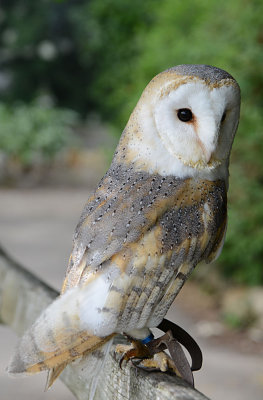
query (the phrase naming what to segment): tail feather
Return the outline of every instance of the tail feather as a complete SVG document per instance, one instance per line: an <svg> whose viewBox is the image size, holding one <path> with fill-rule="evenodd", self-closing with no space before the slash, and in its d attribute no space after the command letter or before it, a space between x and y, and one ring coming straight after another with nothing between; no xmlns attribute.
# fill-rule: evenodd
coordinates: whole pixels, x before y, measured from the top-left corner
<svg viewBox="0 0 263 400"><path fill-rule="evenodd" d="M55 369L54 374L50 373L50 383L48 387L53 383L56 378L60 374L67 364L78 358L95 350L111 339L115 335L113 334L103 338L89 335L85 332L83 333L79 333L77 337L72 337L71 346L66 348L62 346L53 352L36 351L31 353L29 346L29 337L33 338L30 331L24 335L16 352L8 367L8 373L13 375L20 374L32 374L46 370L50 370ZM27 354L26 349L29 350Z"/></svg>
<svg viewBox="0 0 263 400"><path fill-rule="evenodd" d="M54 301L39 317L30 329L24 334L17 347L14 355L8 367L8 372L13 375L20 374L31 374L46 370L55 369L55 371L50 373L49 386L55 379L68 363L80 357L85 353L92 352L109 340L115 335L110 332L102 332L97 337L94 333L95 328L100 322L101 315L99 313L94 302L92 304L92 298L94 298L94 291L87 288L73 288ZM83 313L82 308L89 310L83 321Z"/></svg>
<svg viewBox="0 0 263 400"><path fill-rule="evenodd" d="M83 357L86 359L88 355L90 363L93 357L96 361L99 357L103 361L104 352L106 354L105 350L110 348L112 342L111 338L115 335L111 335L105 338L102 338L94 344L94 341L89 340L89 341L82 343L81 349L82 352L77 354L77 347L80 351L80 346L76 346L75 348L70 349L70 353L76 355L69 358L64 354L60 356L65 358L65 361L59 364L54 364L54 367L49 369L47 381L45 390L48 390L63 371L69 363L79 358ZM51 360L49 360L49 364L51 364ZM92 342L93 343L92 347L90 347ZM34 368L35 369L37 368L37 364ZM93 337L94 338L98 339L100 338ZM93 370L92 366L91 368L92 372ZM97 362L96 365L100 363Z"/></svg>
<svg viewBox="0 0 263 400"><path fill-rule="evenodd" d="M65 362L56 367L49 370L48 373L46 385L45 390L46 391L52 386L55 381L60 375L69 363Z"/></svg>

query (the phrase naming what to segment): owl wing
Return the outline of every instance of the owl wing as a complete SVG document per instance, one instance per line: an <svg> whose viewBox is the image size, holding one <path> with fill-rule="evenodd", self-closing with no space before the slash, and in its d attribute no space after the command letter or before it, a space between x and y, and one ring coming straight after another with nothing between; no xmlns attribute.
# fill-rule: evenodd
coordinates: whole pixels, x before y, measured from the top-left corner
<svg viewBox="0 0 263 400"><path fill-rule="evenodd" d="M173 177L167 178L156 175L151 175L141 172L134 173L117 168L108 172L94 193L90 198L83 211L74 236L74 243L65 280L63 286L62 292L69 288L85 282L90 274L104 269L108 266L107 262L115 255L132 243L136 243L149 230L156 225L156 221L170 208L176 204L176 197L184 186L184 181Z"/></svg>
<svg viewBox="0 0 263 400"><path fill-rule="evenodd" d="M221 249L226 228L226 190L224 181L196 181L192 179L180 179L172 176L164 177L157 175L151 175L141 172L133 172L131 168L126 170L120 166L110 169L103 179L95 192L90 198L83 211L75 232L73 249L69 260L69 264L65 280L63 285L62 292L81 283L89 282L89 277L93 278L95 272L104 271L112 257L116 256L124 249L128 249L132 243L139 243L140 239L160 222L162 217L170 210L174 211L169 217L175 227L171 225L167 226L167 234L161 240L174 246L179 245L187 232L194 237L200 236L200 230L198 226L204 225L203 214L209 214L206 218L212 221L205 222L202 233L208 227L214 230L203 237L206 242L207 235L211 235L211 241L214 247L207 251L206 258L209 263L216 257L221 242ZM191 216L191 226L187 226L185 234L180 225L181 221ZM210 209L209 213L203 208L204 204Z"/></svg>
<svg viewBox="0 0 263 400"><path fill-rule="evenodd" d="M85 310L88 306L91 313L91 318L94 318L95 309L91 310L90 304L94 295L94 289L90 288L86 291L79 293L78 288L73 288L63 295L58 297L39 317L29 330L24 334L17 347L13 357L10 362L8 368L8 372L13 375L22 374L31 374L47 370L51 370L49 376L47 387L49 387L60 374L68 363L78 358L95 350L110 341L113 335L108 335L104 337L99 337L95 335L87 325L82 323L82 317L79 313L79 308L81 301ZM103 358L98 356L98 361ZM89 371L91 376L93 371Z"/></svg>

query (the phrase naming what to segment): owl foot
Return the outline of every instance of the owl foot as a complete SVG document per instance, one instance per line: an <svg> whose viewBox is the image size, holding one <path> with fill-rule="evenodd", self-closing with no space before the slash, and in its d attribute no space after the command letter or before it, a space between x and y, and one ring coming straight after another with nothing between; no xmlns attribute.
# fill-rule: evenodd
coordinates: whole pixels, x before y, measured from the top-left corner
<svg viewBox="0 0 263 400"><path fill-rule="evenodd" d="M151 355L146 345L144 344L139 340L135 340L129 337L128 338L132 344L130 345L118 344L115 349L115 352L124 354L121 358L119 364L121 368L123 362L124 361L128 362L129 360L138 359L143 359L151 356Z"/></svg>
<svg viewBox="0 0 263 400"><path fill-rule="evenodd" d="M120 344L116 346L116 352L123 354L119 364L122 365L123 361L128 362L130 359L135 366L149 371L158 370L164 372L172 372L186 381L193 387L194 383L192 371L196 371L200 369L202 365L202 354L200 348L192 337L185 331L182 328L168 320L164 319L158 327L161 330L166 334L156 339L152 339L145 344L126 335L132 344L130 345L126 345ZM191 357L192 361L191 367L186 357L181 345L183 345ZM167 349L170 354L170 356L163 351Z"/></svg>
<svg viewBox="0 0 263 400"><path fill-rule="evenodd" d="M136 366L146 368L152 370L156 369L165 372L172 372L185 380L192 386L194 386L193 374L192 373L191 368L186 357L182 348L178 341L174 338L171 330L168 330L164 335L157 339L153 340L146 345L153 356L149 359L145 359ZM168 350L171 356L170 356L163 351L167 349Z"/></svg>
<svg viewBox="0 0 263 400"><path fill-rule="evenodd" d="M159 371L165 372L169 371L174 372L177 376L181 376L180 373L175 364L169 355L163 351L157 353L151 358L142 360L138 366L140 367L144 367L151 370L161 370Z"/></svg>
<svg viewBox="0 0 263 400"><path fill-rule="evenodd" d="M150 353L154 355L152 360L144 360L140 363L145 367L153 368L155 363L156 363L158 369L162 371L167 371L172 370L176 375L181 377L192 386L194 386L194 381L192 372L200 369L202 365L202 353L198 345L192 337L185 331L182 328L168 320L164 319L158 327L161 330L166 333L158 339L151 340L147 345ZM192 360L192 364L191 367L186 357L181 344L187 349ZM171 358L164 352L165 348L169 351Z"/></svg>

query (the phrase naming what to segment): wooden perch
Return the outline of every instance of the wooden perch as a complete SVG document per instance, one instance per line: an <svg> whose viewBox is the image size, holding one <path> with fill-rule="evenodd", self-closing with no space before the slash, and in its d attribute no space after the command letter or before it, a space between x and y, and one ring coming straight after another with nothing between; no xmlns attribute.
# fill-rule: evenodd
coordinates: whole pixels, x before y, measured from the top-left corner
<svg viewBox="0 0 263 400"><path fill-rule="evenodd" d="M196 390L187 385L184 381L179 378L162 373L149 373L142 370L138 370L129 363L121 370L118 363L114 357L114 347L113 345L109 356L104 366L104 370L100 375L100 381L95 396L95 400L138 400L142 399L159 400L208 400L205 396ZM34 321L40 313L59 294L28 271L15 262L0 248L0 322L10 326L17 334L21 335ZM67 367L61 377L62 380L74 394L78 400L88 400L86 393L85 360L81 362L81 369L77 362Z"/></svg>

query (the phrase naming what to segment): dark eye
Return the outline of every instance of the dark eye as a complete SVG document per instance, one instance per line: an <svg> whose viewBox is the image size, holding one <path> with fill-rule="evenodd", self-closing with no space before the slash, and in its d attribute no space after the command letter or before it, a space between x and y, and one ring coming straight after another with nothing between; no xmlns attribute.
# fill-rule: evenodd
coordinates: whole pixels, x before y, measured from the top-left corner
<svg viewBox="0 0 263 400"><path fill-rule="evenodd" d="M223 123L226 117L226 111L225 111L222 116L221 121L221 125Z"/></svg>
<svg viewBox="0 0 263 400"><path fill-rule="evenodd" d="M180 121L181 120L183 122L188 122L192 120L193 119L193 115L190 109L186 108L182 108L177 111L177 115Z"/></svg>

